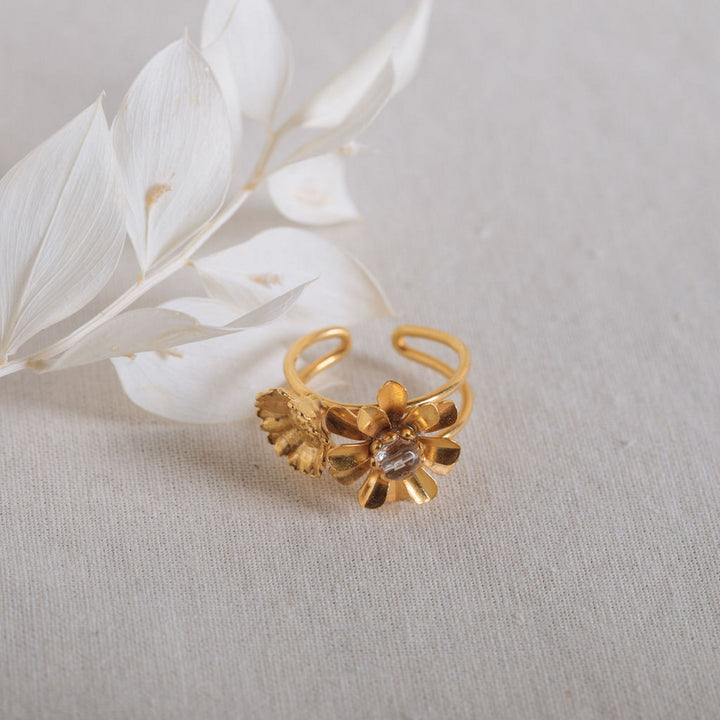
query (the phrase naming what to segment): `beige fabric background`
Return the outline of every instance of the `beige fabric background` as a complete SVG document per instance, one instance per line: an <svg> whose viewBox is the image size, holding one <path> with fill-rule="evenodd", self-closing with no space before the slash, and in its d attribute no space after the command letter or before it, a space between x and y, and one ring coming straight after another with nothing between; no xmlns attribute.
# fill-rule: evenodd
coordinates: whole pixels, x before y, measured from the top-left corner
<svg viewBox="0 0 720 720"><path fill-rule="evenodd" d="M180 426L142 413L124 397L109 364L48 376L22 375L0 380L0 718L41 718L717 718L720 704L720 512L720 51L716 3L655 0L569 2L447 0L438 3L425 63L416 82L394 102L365 138L380 154L356 160L350 182L367 221L324 233L357 253L381 278L403 320L442 327L463 337L473 350L477 411L464 436L464 457L432 504L362 512L349 489L295 477L275 460L253 420L226 426ZM197 36L203 0L46 1L3 0L0 30L0 164L4 170L106 89L110 115L141 64L189 25ZM401 11L403 0L277 0L277 6L297 50L297 100ZM364 355L383 346L393 320L362 329L353 377L355 395L371 399L378 382L391 373L418 385L424 378L402 364L362 371ZM226 241L276 219L266 203L256 202L227 229ZM107 300L134 273L130 257L101 299ZM183 290L181 279L148 301Z"/></svg>

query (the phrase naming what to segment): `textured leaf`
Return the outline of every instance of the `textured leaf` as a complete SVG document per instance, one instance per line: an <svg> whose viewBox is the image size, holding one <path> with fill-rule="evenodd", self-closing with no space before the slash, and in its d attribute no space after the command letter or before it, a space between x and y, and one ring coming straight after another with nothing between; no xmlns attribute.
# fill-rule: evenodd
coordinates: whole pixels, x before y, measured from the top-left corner
<svg viewBox="0 0 720 720"><path fill-rule="evenodd" d="M203 49L203 56L213 70L214 75L225 101L231 128L233 144L234 170L239 165L241 157L243 130L243 120L239 94L233 73L232 62L227 45L222 38L211 45Z"/></svg>
<svg viewBox="0 0 720 720"><path fill-rule="evenodd" d="M331 153L313 158L290 165L272 174L268 180L268 186L271 197L276 207L286 218L299 223L311 225L326 225L359 219L359 213L348 193L344 158L337 153Z"/></svg>
<svg viewBox="0 0 720 720"><path fill-rule="evenodd" d="M55 360L41 369L45 370L58 370L87 364L114 357L127 356L148 351L158 351L174 349L183 345L238 332L266 324L282 316L299 298L306 285L302 284L238 318L238 311L221 302L205 298L188 298L174 301L172 307L144 308L125 312L105 323ZM202 320L192 314L177 309L182 303L202 316Z"/></svg>
<svg viewBox="0 0 720 720"><path fill-rule="evenodd" d="M351 324L389 313L387 303L375 283L357 262L328 242L306 231L282 228L268 231L241 245L208 257L196 264L207 289L217 295L222 307L234 306L238 311L254 306L269 295L318 274L320 278L306 289L296 304L279 320L267 326L184 346L178 354L141 353L131 359L118 357L113 363L129 398L144 409L167 418L187 422L222 422L247 418L254 413L254 400L257 393L282 383L282 361L288 347L304 332L335 323ZM214 318L202 316L203 307L190 307L187 300L183 305L174 302L165 306L193 315L202 323L212 323Z"/></svg>
<svg viewBox="0 0 720 720"><path fill-rule="evenodd" d="M109 321L74 346L54 361L41 368L43 370L59 370L83 365L114 357L133 354L150 350L168 350L184 344L214 337L225 333L220 329L201 325L195 318L181 312L164 308L142 308L123 313Z"/></svg>
<svg viewBox="0 0 720 720"><path fill-rule="evenodd" d="M225 101L207 62L187 40L179 40L156 55L141 72L129 90L113 126L113 139L123 175L129 206L127 227L141 267L145 271L157 261L182 246L187 239L219 210L227 193L233 166L233 139Z"/></svg>
<svg viewBox="0 0 720 720"><path fill-rule="evenodd" d="M107 123L99 100L15 166L0 182L0 359L12 353L27 340L41 330L71 315L89 302L105 284L116 267L125 237L122 194Z"/></svg>
<svg viewBox="0 0 720 720"><path fill-rule="evenodd" d="M292 228L276 228L264 232L246 242L197 261L194 264L208 293L218 299L234 305L240 309L264 302L271 296L314 278L318 278L287 314L287 318L300 327L314 328L325 324L354 324L390 313L387 301L373 278L357 260L328 241L308 231Z"/></svg>
<svg viewBox="0 0 720 720"><path fill-rule="evenodd" d="M225 78L231 73L235 86L233 91L226 80L221 81L221 86L238 99L239 106L244 114L267 125L271 125L280 101L290 81L292 73L292 61L289 43L281 27L274 9L267 0L209 0L203 20L202 41L203 47L211 49L209 59L218 76Z"/></svg>
<svg viewBox="0 0 720 720"><path fill-rule="evenodd" d="M391 96L397 93L407 85L416 72L425 43L432 6L432 0L419 0L372 45L352 61L347 68L324 86L297 115L298 124L311 128L327 128L336 127L345 121L352 110L376 80L389 60L393 64L394 80Z"/></svg>
<svg viewBox="0 0 720 720"><path fill-rule="evenodd" d="M287 347L297 336L297 331L283 319L271 325L184 346L172 354L152 352L142 353L130 358L120 357L112 360L125 392L134 403L151 413L177 421L199 423L226 422L250 417L254 411L254 402L257 392L282 383L282 361ZM186 311L194 310L185 303L181 306ZM173 307L176 303L168 303L167 307Z"/></svg>
<svg viewBox="0 0 720 720"><path fill-rule="evenodd" d="M369 126L387 102L394 84L394 74L392 63L388 62L371 85L343 121L339 125L321 133L304 144L293 153L286 162L291 163L338 150L352 141Z"/></svg>

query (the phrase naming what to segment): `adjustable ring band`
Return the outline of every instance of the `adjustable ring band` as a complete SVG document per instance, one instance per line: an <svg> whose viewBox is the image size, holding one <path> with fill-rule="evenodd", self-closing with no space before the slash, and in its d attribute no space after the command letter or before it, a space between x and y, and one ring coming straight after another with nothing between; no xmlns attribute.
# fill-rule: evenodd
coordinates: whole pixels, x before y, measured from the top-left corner
<svg viewBox="0 0 720 720"><path fill-rule="evenodd" d="M376 508L393 500L412 499L419 504L427 502L437 495L437 484L432 474L445 475L456 465L461 447L452 439L467 422L473 406L472 392L466 381L470 366L470 353L463 343L449 334L428 328L406 325L397 328L392 336L392 344L398 353L443 375L447 381L431 392L409 400L405 386L390 380L381 387L375 404L349 404L330 399L310 389L307 382L348 355L352 345L351 333L343 327L327 328L307 335L294 343L285 357L284 370L289 389L274 389L258 395L256 405L261 424L277 454L286 457L290 467L318 478L327 465L332 476L344 486L365 478L358 494L359 503L367 508ZM459 356L456 368L408 344L408 338L431 340L450 348ZM337 340L336 348L299 370L297 366L303 354L314 345L331 340ZM461 397L460 412L450 397L458 392ZM336 443L336 436L356 442Z"/></svg>
<svg viewBox="0 0 720 720"><path fill-rule="evenodd" d="M408 408L427 403L435 403L448 397L457 392L461 393L462 402L457 421L444 436L451 437L459 432L466 423L472 411L473 403L472 391L466 381L471 363L470 351L460 340L447 333L434 329L411 325L405 325L397 328L392 335L392 344L397 352L411 360L428 367L444 375L449 380L432 392L408 401ZM301 338L292 345L284 359L284 373L290 388L299 395L313 395L327 408L338 406L359 410L364 405L341 403L320 395L307 387L307 383L319 374L347 357L353 347L350 331L342 327L331 327L311 333ZM445 345L458 355L458 367L454 369L434 356L411 347L407 344L407 338L416 338L429 340ZM337 348L306 366L302 371L297 371L297 364L304 353L313 346L332 339L338 339Z"/></svg>

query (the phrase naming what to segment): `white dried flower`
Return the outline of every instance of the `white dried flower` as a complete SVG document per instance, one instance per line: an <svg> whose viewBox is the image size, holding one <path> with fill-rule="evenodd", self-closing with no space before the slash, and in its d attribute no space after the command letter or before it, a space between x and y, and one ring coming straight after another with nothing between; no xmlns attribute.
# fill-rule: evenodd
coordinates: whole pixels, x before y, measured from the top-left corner
<svg viewBox="0 0 720 720"><path fill-rule="evenodd" d="M136 404L165 417L194 422L218 422L250 415L256 388L272 384L286 343L301 331L325 324L352 324L388 313L388 303L371 275L352 257L316 235L289 227L267 230L252 240L197 261L194 255L266 179L275 205L284 216L301 224L324 225L358 219L358 212L347 190L344 162L355 153L356 138L415 73L425 40L432 0L419 0L382 36L281 124L275 122L293 73L291 46L268 0L210 0L204 15L201 50L185 37L161 51L139 72L109 130L100 99L16 165L0 182L0 377L27 368L48 372L112 358L125 391ZM140 271L130 288L100 313L58 341L23 357L22 346L37 334L80 310L98 294L114 271L127 237L135 250ZM208 297L178 298L158 308L129 309L144 293L190 263L197 271ZM242 116L261 122L266 130L266 142L239 193L228 200L228 190L235 181L242 147ZM272 164L280 141L300 129L317 131L278 163Z"/></svg>

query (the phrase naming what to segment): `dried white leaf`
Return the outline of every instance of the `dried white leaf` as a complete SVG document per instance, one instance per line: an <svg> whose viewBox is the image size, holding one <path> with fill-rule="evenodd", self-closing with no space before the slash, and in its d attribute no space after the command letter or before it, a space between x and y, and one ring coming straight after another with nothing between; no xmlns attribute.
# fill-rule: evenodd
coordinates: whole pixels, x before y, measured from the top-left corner
<svg viewBox="0 0 720 720"><path fill-rule="evenodd" d="M69 316L87 304L103 287L116 267L125 237L122 193L106 119L99 100L15 166L0 182L0 361L39 331Z"/></svg>
<svg viewBox="0 0 720 720"><path fill-rule="evenodd" d="M186 39L175 42L155 56L140 73L129 90L113 126L113 139L122 171L129 204L127 227L141 267L145 272L155 263L183 245L200 226L214 216L223 203L230 182L233 162L233 140L226 104L212 71L199 52Z"/></svg>
<svg viewBox="0 0 720 720"><path fill-rule="evenodd" d="M208 294L242 309L264 302L272 295L286 291L313 278L317 278L285 316L299 328L315 328L324 324L355 324L390 313L388 302L376 282L365 268L353 257L330 242L308 231L294 228L275 228L261 233L249 241L194 262L196 268Z"/></svg>
<svg viewBox="0 0 720 720"><path fill-rule="evenodd" d="M64 369L88 364L113 357L130 356L141 352L170 350L187 344L234 333L267 324L285 314L301 295L307 282L292 289L238 318L238 312L221 302L206 298L187 298L174 301L171 309L166 305L156 308L145 308L128 311L106 322L56 359L38 369L46 371ZM196 310L201 317L177 309L184 302L186 308Z"/></svg>
<svg viewBox="0 0 720 720"><path fill-rule="evenodd" d="M327 225L359 219L359 213L349 194L347 186L345 160L337 153L330 153L292 164L272 174L268 179L268 187L272 200L279 211L287 218L298 223L312 225Z"/></svg>
<svg viewBox="0 0 720 720"><path fill-rule="evenodd" d="M222 331L216 328L203 326L195 318L180 312L163 308L143 308L126 312L105 323L55 360L40 368L44 371L65 369L88 364L113 357L128 355L150 350L167 350L183 344L218 336Z"/></svg>
<svg viewBox="0 0 720 720"><path fill-rule="evenodd" d="M241 158L243 131L243 117L239 95L232 68L232 62L227 45L221 37L218 41L203 49L203 55L213 71L214 75L225 101L231 128L233 144L233 170L238 168Z"/></svg>
<svg viewBox="0 0 720 720"><path fill-rule="evenodd" d="M209 60L219 77L227 77L230 71L234 80L234 91L229 88L229 83L223 79L221 86L238 99L239 106L244 114L269 126L272 124L278 106L291 79L293 65L289 42L270 3L266 0L209 0L203 20L202 39L203 47L211 49Z"/></svg>
<svg viewBox="0 0 720 720"><path fill-rule="evenodd" d="M343 123L383 70L388 61L392 62L394 73L393 87L389 96L396 94L408 84L416 72L426 40L428 25L432 7L432 0L418 0L372 45L352 61L347 68L324 86L303 108L296 117L297 124L310 128L332 128Z"/></svg>
<svg viewBox="0 0 720 720"><path fill-rule="evenodd" d="M284 319L271 325L184 346L173 353L146 352L130 358L120 357L112 360L124 390L133 402L147 411L172 420L195 423L218 423L248 418L253 414L255 397L258 392L282 383L282 363L287 347L297 336L297 330ZM187 312L194 310L186 302L179 306ZM167 307L176 306L172 301Z"/></svg>
<svg viewBox="0 0 720 720"><path fill-rule="evenodd" d="M392 63L388 62L374 81L340 125L321 133L304 144L294 152L290 156L284 164L292 163L330 152L334 152L350 143L369 126L382 109L390 96L394 82L394 72Z"/></svg>
<svg viewBox="0 0 720 720"><path fill-rule="evenodd" d="M196 266L207 289L217 297L221 308L234 307L237 311L251 307L268 296L318 274L318 280L308 287L295 305L279 320L261 328L187 345L174 354L142 353L131 359L118 357L113 362L125 391L133 402L152 413L178 421L206 423L231 421L251 417L256 393L282 382L282 361L288 347L304 332L334 324L354 324L389 313L387 302L374 281L358 262L328 242L306 231L288 228L267 231L245 243L197 262ZM193 315L206 324L213 317L202 316L203 309L173 302L165 306Z"/></svg>

